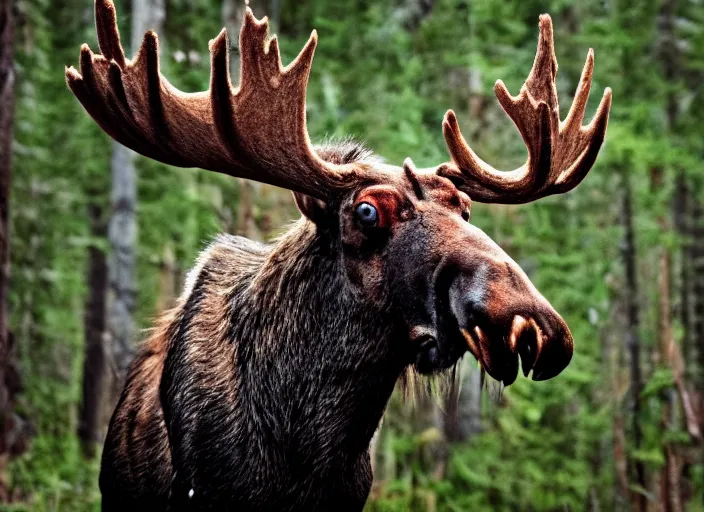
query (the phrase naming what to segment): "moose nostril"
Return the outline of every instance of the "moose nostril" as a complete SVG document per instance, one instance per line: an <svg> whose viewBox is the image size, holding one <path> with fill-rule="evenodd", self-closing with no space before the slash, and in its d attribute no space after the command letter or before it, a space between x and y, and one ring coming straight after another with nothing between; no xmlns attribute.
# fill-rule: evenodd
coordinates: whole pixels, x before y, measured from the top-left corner
<svg viewBox="0 0 704 512"><path fill-rule="evenodd" d="M409 336L412 344L419 346L426 342L430 340L437 340L437 335L436 330L430 327L422 325L417 325L410 329Z"/></svg>

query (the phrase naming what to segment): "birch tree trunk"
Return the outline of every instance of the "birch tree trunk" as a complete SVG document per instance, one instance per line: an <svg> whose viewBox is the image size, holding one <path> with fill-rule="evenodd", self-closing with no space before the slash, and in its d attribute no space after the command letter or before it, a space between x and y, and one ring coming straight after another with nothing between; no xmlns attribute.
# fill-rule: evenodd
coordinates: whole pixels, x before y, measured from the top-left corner
<svg viewBox="0 0 704 512"><path fill-rule="evenodd" d="M109 265L110 298L109 315L109 327L111 338L111 349L115 374L114 389L121 388L133 351L134 323L133 316L137 291L135 279L137 228L136 215L137 193L137 177L134 163L135 155L132 151L114 141L111 162L112 190L112 216L109 227L109 238L111 249ZM145 32L150 29L160 32L165 18L165 0L132 0L132 23L131 52L136 52L140 45ZM163 36L160 41L163 45Z"/></svg>
<svg viewBox="0 0 704 512"><path fill-rule="evenodd" d="M12 146L13 134L14 88L15 77L13 63L13 10L12 0L0 0L0 503L2 499L4 466L9 449L7 436L12 412L12 399L7 383L10 354L8 315L9 259L9 204Z"/></svg>

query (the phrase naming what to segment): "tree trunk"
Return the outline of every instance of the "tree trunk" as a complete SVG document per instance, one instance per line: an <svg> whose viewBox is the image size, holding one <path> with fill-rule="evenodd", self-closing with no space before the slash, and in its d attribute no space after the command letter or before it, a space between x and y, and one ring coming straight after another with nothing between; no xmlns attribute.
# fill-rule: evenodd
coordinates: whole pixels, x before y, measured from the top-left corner
<svg viewBox="0 0 704 512"><path fill-rule="evenodd" d="M621 509L628 499L629 486L626 450L625 424L623 415L619 409L618 404L616 404L612 427L613 431L613 446L614 466L616 478L615 509Z"/></svg>
<svg viewBox="0 0 704 512"><path fill-rule="evenodd" d="M673 342L671 319L670 284L670 255L666 247L658 247L658 340L657 363L658 367L668 367L670 347ZM670 509L671 497L673 493L678 494L678 489L670 489L670 463L671 447L664 442L663 451L664 458L667 462L660 472L659 479L659 510L663 512L680 512L680 509ZM676 397L668 391L662 394L662 410L660 422L660 427L664 433L670 429L670 419L675 406ZM656 191L662 188L664 177L663 169L659 167L653 167L650 172L650 181L651 191ZM668 229L668 222L666 216L660 215L657 220L662 233L666 233Z"/></svg>
<svg viewBox="0 0 704 512"><path fill-rule="evenodd" d="M281 15L281 11L283 2L282 0L269 0L269 13L270 21L272 28L272 32L279 32L279 24Z"/></svg>
<svg viewBox="0 0 704 512"><path fill-rule="evenodd" d="M639 320L636 252L634 236L632 202L632 193L627 173L629 171L622 171L623 175L622 220L624 231L624 238L622 246L622 255L626 277L626 287L624 300L626 304L626 349L630 357L630 382L633 444L636 450L640 449L642 442L643 434L640 422L640 413L641 409L640 396L642 385L642 381L640 361ZM637 460L634 465L637 483L644 492L647 488L644 462ZM635 492L633 497L634 509L640 512L645 512L647 505L646 496L641 492Z"/></svg>
<svg viewBox="0 0 704 512"><path fill-rule="evenodd" d="M0 0L0 502L3 502L3 477L5 462L10 449L8 438L13 402L8 385L10 350L8 315L9 263L9 205L13 127L14 101L14 85L15 79L13 63L13 0Z"/></svg>
<svg viewBox="0 0 704 512"><path fill-rule="evenodd" d="M136 211L137 195L137 179L134 163L135 155L132 151L114 141L111 163L112 185L112 215L109 228L109 237L111 249L109 268L111 299L109 311L109 326L111 336L113 367L115 373L114 388L118 391L122 386L127 368L131 360L133 351L134 322L133 317L136 299L135 270L135 260L137 233ZM132 11L132 53L136 52L140 45L145 32L150 29L160 32L165 18L165 7L164 0L133 0ZM163 46L163 37L159 40Z"/></svg>
<svg viewBox="0 0 704 512"><path fill-rule="evenodd" d="M475 359L468 357L461 360L461 370L458 375L459 381L451 386L449 395L445 400L445 410L443 426L444 437L447 443L456 443L465 442L481 431L481 419L482 371L476 368ZM485 99L481 90L481 75L479 70L469 69L467 75L467 91L469 114L473 122L470 126L473 140L480 141L483 133L481 128L486 121L485 115ZM415 0L407 4L423 12L427 15L432 7L433 1Z"/></svg>
<svg viewBox="0 0 704 512"><path fill-rule="evenodd" d="M416 31L424 20L426 18L430 15L434 6L436 0L407 0L403 6L403 8L398 9L402 23L411 32Z"/></svg>
<svg viewBox="0 0 704 512"><path fill-rule="evenodd" d="M230 56L230 70L233 84L239 84L240 76L240 64L239 51L237 47L239 34L246 5L254 9L260 7L258 2L251 1L246 4L238 0L224 0L222 8L222 20L228 32L231 47ZM263 185L255 184L248 180L238 179L240 197L239 197L236 227L237 234L253 240L261 241L262 237L256 225L254 214L254 197L256 193L256 189ZM261 17L266 13L260 12L255 12L256 16ZM270 23L274 24L276 20L272 19Z"/></svg>
<svg viewBox="0 0 704 512"><path fill-rule="evenodd" d="M659 357L661 366L667 367L670 361L671 346L675 343L672 335L670 301L670 261L669 254L666 248L661 248L659 259L658 296L659 304ZM661 469L660 482L660 510L664 512L681 512L682 508L680 500L679 475L676 471L679 465L672 443L665 443L663 448L666 465ZM661 428L663 432L671 429L671 421L672 413L677 406L677 396L669 389L663 398L663 408L661 418Z"/></svg>
<svg viewBox="0 0 704 512"><path fill-rule="evenodd" d="M109 323L113 369L115 374L114 384L117 391L122 387L127 368L132 356L133 315L136 291L134 280L135 269L136 219L135 215L136 205L136 176L134 164L134 152L114 141L111 162L112 186L112 216L109 229L109 240L111 249L109 269L110 300Z"/></svg>
<svg viewBox="0 0 704 512"><path fill-rule="evenodd" d="M86 302L84 323L85 351L83 370L83 398L79 416L78 434L85 458L94 458L96 445L100 441L101 411L102 398L104 389L105 361L106 316L107 310L106 304L108 284L108 268L106 255L103 249L94 242L89 249L88 276L88 296ZM95 202L88 206L88 215L91 226L91 235L95 241L105 239L107 232L103 208Z"/></svg>
<svg viewBox="0 0 704 512"><path fill-rule="evenodd" d="M169 243L164 248L159 271L159 289L156 306L156 310L160 312L170 308L174 306L174 302L179 284L177 268L177 264L172 245Z"/></svg>
<svg viewBox="0 0 704 512"><path fill-rule="evenodd" d="M670 254L668 248L662 246L659 265L660 339L660 351L661 365L672 369L677 390L668 390L664 399L661 423L663 432L680 426L675 423L682 422L678 417L679 408L677 391L685 413L685 422L690 433L696 440L700 438L699 426L693 414L690 395L685 382L685 372L679 348L676 344L672 330L670 300ZM675 30L674 26L678 0L665 0L662 4L660 15L660 55L663 66L663 74L667 83L671 84L676 83L680 68L680 52L677 46ZM660 509L667 512L681 512L683 508L681 497L680 480L682 466L672 441L663 445L665 465L661 472L661 491ZM673 137L678 131L679 98L675 89L670 87L667 94L665 107L668 124L668 130ZM684 231L685 216L681 210L686 208L686 197L687 193L684 173L680 170L678 174L675 194L683 199L683 204L675 206L674 218L680 232ZM688 330L689 304L688 289L681 294L683 301L681 313L685 334ZM654 191L662 188L662 171L653 175L652 185ZM667 233L669 229L666 216L661 216L659 223L663 232ZM683 345L688 349L687 334ZM686 272L687 266L683 261L682 269Z"/></svg>
<svg viewBox="0 0 704 512"><path fill-rule="evenodd" d="M610 299L611 305L608 318L600 330L600 336L605 360L607 364L610 382L610 406L613 413L612 419L611 452L613 456L614 483L613 502L610 510L625 510L629 502L629 486L627 452L625 429L625 416L622 405L624 397L627 392L628 381L624 346L622 342L620 329L614 329L614 326L623 326L627 324L625 312L624 287L618 284L610 291Z"/></svg>
<svg viewBox="0 0 704 512"><path fill-rule="evenodd" d="M699 391L704 390L704 221L701 202L693 194L692 199L692 272L693 282L692 305L693 311L692 326L694 345L691 350L696 354L697 369L697 380Z"/></svg>
<svg viewBox="0 0 704 512"><path fill-rule="evenodd" d="M686 361L694 360L689 358L692 346L692 323L691 300L693 287L691 266L692 265L690 192L684 172L680 169L676 181L676 189L673 204L673 211L674 225L680 240L679 281L679 294L678 315L682 326L681 351ZM691 378L690 366L685 369L685 376Z"/></svg>

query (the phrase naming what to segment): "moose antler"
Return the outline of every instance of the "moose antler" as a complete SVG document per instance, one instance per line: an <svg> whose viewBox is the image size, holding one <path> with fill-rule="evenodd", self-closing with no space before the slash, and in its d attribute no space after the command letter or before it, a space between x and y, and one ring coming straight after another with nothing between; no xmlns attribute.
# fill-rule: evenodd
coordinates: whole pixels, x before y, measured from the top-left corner
<svg viewBox="0 0 704 512"><path fill-rule="evenodd" d="M279 186L325 200L359 180L355 176L364 172L365 165L334 165L321 159L312 148L306 126L305 100L307 83L317 40L315 30L296 59L287 68L282 67L276 36L268 39L268 19L257 20L247 7L240 35L241 67L241 85L234 90L230 81L227 34L225 29L210 43L211 59L210 91L195 93L184 93L176 89L160 74L157 35L148 31L134 60L127 60L120 42L114 3L110 0L95 0L95 16L101 55L94 55L86 44L81 48L80 75L73 67L66 70L67 83L87 111L106 132L122 144L148 157L179 167L197 167Z"/></svg>
<svg viewBox="0 0 704 512"><path fill-rule="evenodd" d="M529 202L548 195L567 192L579 184L593 165L605 135L612 96L610 88L606 89L595 117L585 128L582 124L592 80L594 60L593 49L589 51L576 94L567 118L561 123L555 81L558 66L554 51L552 20L546 13L540 16L540 33L538 48L532 70L518 96L512 97L501 80L497 81L494 89L500 104L519 130L528 149L528 160L523 166L509 172L501 172L479 158L463 139L454 111L448 111L443 122L443 132L452 161L438 166L437 173L450 179L473 199L480 202L514 204Z"/></svg>

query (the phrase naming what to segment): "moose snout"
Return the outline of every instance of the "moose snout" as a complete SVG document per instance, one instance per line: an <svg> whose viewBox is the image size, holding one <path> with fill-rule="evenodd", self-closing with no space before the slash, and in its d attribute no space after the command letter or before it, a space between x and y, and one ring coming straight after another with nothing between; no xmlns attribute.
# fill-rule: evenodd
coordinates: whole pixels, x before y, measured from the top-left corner
<svg viewBox="0 0 704 512"><path fill-rule="evenodd" d="M508 351L520 357L523 374L527 376L532 371L532 379L537 381L549 379L556 376L568 366L573 353L573 340L570 332L564 320L554 310L549 312L549 318L541 317L541 322L545 327L532 318L519 315L514 316L507 339Z"/></svg>
<svg viewBox="0 0 704 512"><path fill-rule="evenodd" d="M449 288L449 305L467 347L491 377L508 385L514 382L518 374L519 362L525 377L532 373L532 380L546 380L556 376L566 368L572 357L574 345L572 336L566 323L544 297L540 294L520 267L504 252L484 235L475 232L473 238L475 245L474 251L455 261L456 271Z"/></svg>
<svg viewBox="0 0 704 512"><path fill-rule="evenodd" d="M537 381L549 379L556 376L568 366L573 353L573 339L565 322L553 308L538 312L532 303L537 299L528 295L519 299L526 302L522 308L510 308L493 312L490 304L485 308L478 308L472 299L453 304L453 312L459 310L455 315L461 332L469 350L477 359L490 376L508 386L514 382L518 374L519 362L523 373L526 378L532 371L532 379ZM471 297L473 291L465 292Z"/></svg>

